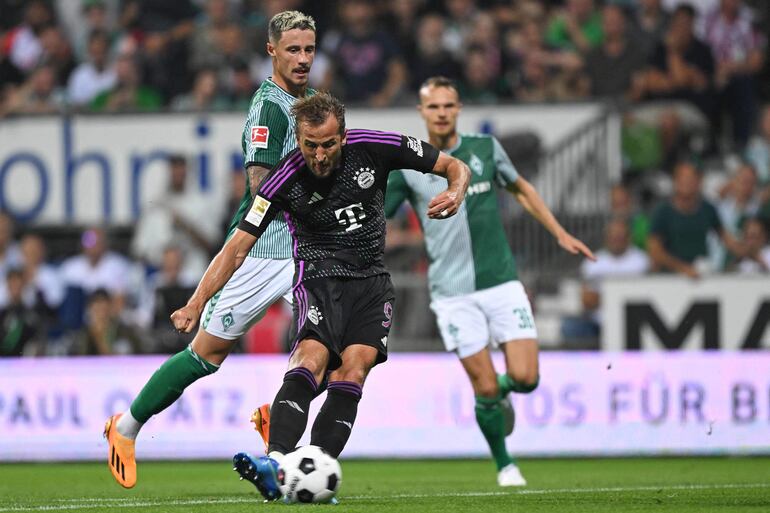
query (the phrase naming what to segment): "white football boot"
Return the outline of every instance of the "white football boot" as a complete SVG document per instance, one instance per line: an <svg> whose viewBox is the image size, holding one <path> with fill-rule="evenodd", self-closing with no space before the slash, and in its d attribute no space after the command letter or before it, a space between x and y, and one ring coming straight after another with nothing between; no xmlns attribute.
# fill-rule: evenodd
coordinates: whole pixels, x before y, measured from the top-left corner
<svg viewBox="0 0 770 513"><path fill-rule="evenodd" d="M514 486L525 486L527 483L521 473L519 468L513 463L508 465L499 471L497 477L498 485L503 487Z"/></svg>

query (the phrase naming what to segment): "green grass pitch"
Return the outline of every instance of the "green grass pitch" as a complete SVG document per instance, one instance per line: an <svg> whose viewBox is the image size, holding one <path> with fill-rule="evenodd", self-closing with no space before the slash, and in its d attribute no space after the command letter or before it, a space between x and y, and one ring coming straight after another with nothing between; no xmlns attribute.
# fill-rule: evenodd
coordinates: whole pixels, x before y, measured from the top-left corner
<svg viewBox="0 0 770 513"><path fill-rule="evenodd" d="M0 512L156 512L282 512L286 511L377 512L567 512L770 512L770 458L642 458L638 459L566 459L522 460L520 465L530 485L522 489L497 488L492 462L483 460L449 460L343 461L343 481L337 506L287 506L279 503L263 504L252 485L239 481L227 462L140 462L138 485L132 490L123 490L113 481L105 463L0 464Z"/></svg>

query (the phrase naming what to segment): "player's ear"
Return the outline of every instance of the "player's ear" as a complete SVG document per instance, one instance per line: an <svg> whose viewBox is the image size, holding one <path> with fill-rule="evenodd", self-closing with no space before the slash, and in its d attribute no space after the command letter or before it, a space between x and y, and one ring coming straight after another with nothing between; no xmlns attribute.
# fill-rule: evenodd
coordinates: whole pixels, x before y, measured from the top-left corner
<svg viewBox="0 0 770 513"><path fill-rule="evenodd" d="M342 135L341 141L341 145L345 145L346 143L347 135L348 131L349 130L345 129Z"/></svg>
<svg viewBox="0 0 770 513"><path fill-rule="evenodd" d="M274 45L269 41L266 44L266 49L269 56L274 57L276 56L276 53Z"/></svg>

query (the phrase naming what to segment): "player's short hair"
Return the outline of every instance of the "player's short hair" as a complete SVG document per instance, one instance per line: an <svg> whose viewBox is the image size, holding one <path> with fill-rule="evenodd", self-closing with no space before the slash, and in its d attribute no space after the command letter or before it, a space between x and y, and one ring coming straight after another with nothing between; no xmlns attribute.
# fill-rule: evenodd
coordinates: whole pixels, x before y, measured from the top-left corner
<svg viewBox="0 0 770 513"><path fill-rule="evenodd" d="M430 77L423 82L418 90L418 101L420 98L419 93L423 88L430 87L436 87L434 88L443 87L453 89L457 94L459 99L459 91L457 85L455 81L445 76L434 76Z"/></svg>
<svg viewBox="0 0 770 513"><path fill-rule="evenodd" d="M295 119L295 133L299 134L299 126L301 122L306 122L312 126L317 126L323 124L331 114L337 119L340 129L340 133L344 133L345 127L345 107L339 100L327 92L322 92L314 95L301 98L294 103L291 109L291 112Z"/></svg>
<svg viewBox="0 0 770 513"><path fill-rule="evenodd" d="M314 19L310 16L298 11L283 11L272 17L269 23L268 32L269 41L274 44L278 42L284 32L295 29L316 31L316 27Z"/></svg>

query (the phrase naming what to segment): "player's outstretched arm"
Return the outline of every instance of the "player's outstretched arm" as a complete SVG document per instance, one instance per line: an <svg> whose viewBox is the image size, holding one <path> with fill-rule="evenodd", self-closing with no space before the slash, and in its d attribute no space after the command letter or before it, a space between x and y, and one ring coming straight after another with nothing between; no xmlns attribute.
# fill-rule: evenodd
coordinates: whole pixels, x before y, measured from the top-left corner
<svg viewBox="0 0 770 513"><path fill-rule="evenodd" d="M445 177L448 182L448 186L446 190L440 193L433 198L428 205L427 215L431 218L437 219L441 219L450 217L458 211L463 200L470 181L470 170L466 164L460 160L441 152L434 166L433 173Z"/></svg>
<svg viewBox="0 0 770 513"><path fill-rule="evenodd" d="M214 294L224 286L236 270L241 266L249 251L257 239L254 235L236 228L235 234L226 243L210 264L195 291L185 306L172 313L171 320L175 328L181 332L190 333L195 327L206 303Z"/></svg>
<svg viewBox="0 0 770 513"><path fill-rule="evenodd" d="M518 202L554 236L561 247L572 254L582 254L592 260L596 260L593 252L581 241L573 236L564 229L544 202L540 196L531 184L520 175L516 180L507 186L508 190L512 193Z"/></svg>

